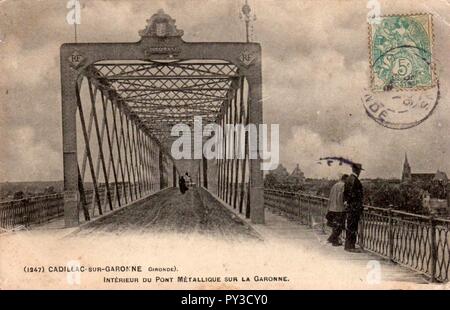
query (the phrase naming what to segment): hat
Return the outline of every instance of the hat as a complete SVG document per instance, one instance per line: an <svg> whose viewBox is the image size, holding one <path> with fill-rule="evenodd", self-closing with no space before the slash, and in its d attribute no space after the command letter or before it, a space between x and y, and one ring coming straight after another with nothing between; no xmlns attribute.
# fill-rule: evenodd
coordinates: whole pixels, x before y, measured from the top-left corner
<svg viewBox="0 0 450 310"><path fill-rule="evenodd" d="M355 168L359 170L365 170L361 167L363 166L359 163L353 163L352 166L352 168Z"/></svg>

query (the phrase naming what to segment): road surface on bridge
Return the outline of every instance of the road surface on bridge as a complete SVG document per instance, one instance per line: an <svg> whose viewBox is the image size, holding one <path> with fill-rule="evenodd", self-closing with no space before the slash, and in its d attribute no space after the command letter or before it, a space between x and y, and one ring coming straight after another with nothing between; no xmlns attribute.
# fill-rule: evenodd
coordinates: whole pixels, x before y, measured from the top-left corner
<svg viewBox="0 0 450 310"><path fill-rule="evenodd" d="M140 203L124 208L83 226L76 235L80 236L95 233L110 233L119 234L131 232L136 233L158 232L163 233L197 233L215 237L222 237L226 239L248 238L259 238L258 234L247 224L214 199L204 190L197 188L192 188L183 195L177 188L170 188L154 195L144 203Z"/></svg>

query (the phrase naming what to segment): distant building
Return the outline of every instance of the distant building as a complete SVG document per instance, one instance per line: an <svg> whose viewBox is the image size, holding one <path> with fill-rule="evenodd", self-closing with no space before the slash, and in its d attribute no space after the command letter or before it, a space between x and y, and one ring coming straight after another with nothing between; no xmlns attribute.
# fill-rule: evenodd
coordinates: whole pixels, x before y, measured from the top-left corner
<svg viewBox="0 0 450 310"><path fill-rule="evenodd" d="M277 168L271 171L270 174L271 174L278 180L282 180L288 177L289 175L286 168L280 163Z"/></svg>
<svg viewBox="0 0 450 310"><path fill-rule="evenodd" d="M271 171L266 175L264 180L265 186L270 187L284 188L288 188L291 190L297 190L303 185L305 181L305 177L298 164L294 170L289 174L286 168L280 163L277 168Z"/></svg>
<svg viewBox="0 0 450 310"><path fill-rule="evenodd" d="M423 193L423 197L422 206L432 214L441 214L448 213L450 206L449 186L448 177L446 173L439 170L435 173L412 173L410 165L406 153L405 158L402 175L402 182L416 182L424 184L426 189Z"/></svg>
<svg viewBox="0 0 450 310"><path fill-rule="evenodd" d="M299 164L297 164L296 167L289 176L288 178L288 182L294 184L303 184L305 180L305 178L304 174L301 170L299 166Z"/></svg>
<svg viewBox="0 0 450 310"><path fill-rule="evenodd" d="M426 183L430 183L434 181L438 181L443 183L445 186L448 182L448 178L446 173L438 170L437 171L436 173L412 173L411 167L408 161L407 154L405 154L405 160L404 160L402 176L401 178L402 182L411 181L416 181Z"/></svg>
<svg viewBox="0 0 450 310"><path fill-rule="evenodd" d="M411 175L411 168L408 161L407 155L405 152L405 158L403 166L403 170L401 180L404 181L411 180L412 176Z"/></svg>

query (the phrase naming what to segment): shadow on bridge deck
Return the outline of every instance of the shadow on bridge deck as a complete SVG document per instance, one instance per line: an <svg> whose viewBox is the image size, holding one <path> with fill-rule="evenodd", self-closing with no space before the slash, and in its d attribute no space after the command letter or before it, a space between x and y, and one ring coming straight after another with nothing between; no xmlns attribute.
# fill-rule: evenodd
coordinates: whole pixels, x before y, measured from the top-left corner
<svg viewBox="0 0 450 310"><path fill-rule="evenodd" d="M119 210L80 227L80 230L72 234L77 236L90 235L94 233L111 233L119 235L129 233L137 234L154 233L196 233L213 237L229 239L238 239L242 238L261 239L258 235L250 226L219 203L205 191L197 188L192 188L183 195L177 188L170 188L154 195L146 201Z"/></svg>

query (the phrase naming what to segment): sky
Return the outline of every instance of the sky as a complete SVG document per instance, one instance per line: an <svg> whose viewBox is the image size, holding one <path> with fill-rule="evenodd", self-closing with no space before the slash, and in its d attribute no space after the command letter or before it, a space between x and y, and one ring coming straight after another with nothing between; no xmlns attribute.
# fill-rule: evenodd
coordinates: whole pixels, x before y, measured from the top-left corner
<svg viewBox="0 0 450 310"><path fill-rule="evenodd" d="M450 0L418 1L379 1L382 14L426 12L433 13L435 41L433 53L441 86L441 99L432 116L419 126L404 130L392 130L381 126L368 117L361 102L361 97L368 84L369 64L368 53L367 1L363 0L249 0L256 17L253 27L253 41L261 43L263 52L263 96L264 122L280 124L280 161L291 171L298 162L307 177L336 177L340 168L317 164L318 158L326 156L343 156L364 164L364 177L400 177L405 151L414 172L433 172L439 169L450 173L450 56ZM74 41L73 26L66 24L67 0L0 0L0 143L0 181L62 180L62 148L59 50L60 44ZM150 1L130 0L80 0L83 6L79 31L79 42L137 42L140 38L137 32L145 27L147 19L161 8L177 20L177 26L185 32L183 39L188 42L203 41L244 41L244 25L238 14L244 0L154 0Z"/></svg>

